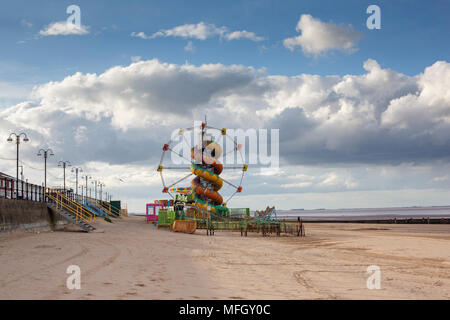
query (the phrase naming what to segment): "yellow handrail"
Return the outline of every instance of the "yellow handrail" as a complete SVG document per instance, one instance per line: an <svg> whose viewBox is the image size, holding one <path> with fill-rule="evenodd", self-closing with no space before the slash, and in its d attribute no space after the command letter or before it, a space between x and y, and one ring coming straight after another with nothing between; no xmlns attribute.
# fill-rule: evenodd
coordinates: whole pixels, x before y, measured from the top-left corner
<svg viewBox="0 0 450 320"><path fill-rule="evenodd" d="M106 210L106 208L104 208L100 203L99 205L99 200L88 197L85 198L88 199L90 203L91 203L97 207L98 208L104 211L106 211L106 212L109 216L111 215L111 211L110 210Z"/></svg>
<svg viewBox="0 0 450 320"><path fill-rule="evenodd" d="M113 206L108 202L100 200L99 200L89 197L86 196L85 199L86 199L92 204L98 208L104 211L110 216L114 213L115 214L119 216L121 216L122 215L120 210Z"/></svg>
<svg viewBox="0 0 450 320"><path fill-rule="evenodd" d="M78 219L88 223L92 223L95 219L95 215L93 214L81 205L67 197L59 191L49 188L46 189L45 196L54 201L55 201L57 209L59 207L63 208L72 213L76 216L76 222L78 222ZM56 196L52 195L55 194Z"/></svg>
<svg viewBox="0 0 450 320"><path fill-rule="evenodd" d="M103 201L102 204L103 206L107 206L107 207L109 211L109 212L113 212L115 214L119 216L121 216L120 210L113 206L108 202Z"/></svg>
<svg viewBox="0 0 450 320"><path fill-rule="evenodd" d="M89 201L89 204L94 207L94 210L95 208L98 212L98 209L101 209L97 204L95 199L91 198L86 196L85 199L85 200Z"/></svg>
<svg viewBox="0 0 450 320"><path fill-rule="evenodd" d="M92 217L84 215L82 212L80 212L79 208L74 209L74 208L64 203L62 196L58 193L55 198L52 194L47 194L47 197L55 201L57 209L58 211L58 207L62 208L76 215L76 221L77 223L79 219L80 220L90 223L92 222Z"/></svg>
<svg viewBox="0 0 450 320"><path fill-rule="evenodd" d="M79 220L86 221L84 222L91 223L93 220L93 216L87 212L83 212L84 210L79 207L73 207L64 202L64 201L66 197L61 194L62 193L57 193L56 197L55 197L50 194L49 193L48 197L56 202L57 210L58 206L76 215L76 223Z"/></svg>

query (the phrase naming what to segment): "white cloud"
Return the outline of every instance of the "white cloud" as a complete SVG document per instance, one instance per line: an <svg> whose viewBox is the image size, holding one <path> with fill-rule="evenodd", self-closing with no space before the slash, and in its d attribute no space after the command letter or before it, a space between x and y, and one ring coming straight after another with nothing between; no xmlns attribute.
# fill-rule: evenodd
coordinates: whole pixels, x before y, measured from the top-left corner
<svg viewBox="0 0 450 320"><path fill-rule="evenodd" d="M254 32L249 32L245 30L241 31L236 31L226 34L226 39L229 40L248 39L256 42L265 40L264 37L257 36Z"/></svg>
<svg viewBox="0 0 450 320"><path fill-rule="evenodd" d="M350 176L342 176L334 172L330 172L332 173L328 173L320 183L318 183L318 186L323 187L329 187L342 186L346 188L347 189L353 189L357 187L358 183Z"/></svg>
<svg viewBox="0 0 450 320"><path fill-rule="evenodd" d="M314 55L316 56L332 50L336 50L351 53L355 51L357 42L362 38L362 33L355 31L351 25L346 26L323 22L315 18L308 14L302 14L295 29L302 34L301 35L294 37L284 39L283 43L286 48L293 50L297 47L301 47L304 53Z"/></svg>
<svg viewBox="0 0 450 320"><path fill-rule="evenodd" d="M144 39L150 39L150 36L147 35L143 32L132 32L131 35L132 37L136 37Z"/></svg>
<svg viewBox="0 0 450 320"><path fill-rule="evenodd" d="M149 36L142 32L133 32L131 35L135 37L139 37L145 39L151 39L159 37L179 37L187 39L188 38L192 39L205 40L212 37L217 36L223 35L226 31L226 27L217 27L213 24L207 24L202 22L195 24L186 24L182 25L169 29L161 30Z"/></svg>
<svg viewBox="0 0 450 320"><path fill-rule="evenodd" d="M139 56L133 56L130 58L132 62L137 62L141 61L141 58L143 57Z"/></svg>
<svg viewBox="0 0 450 320"><path fill-rule="evenodd" d="M195 46L194 46L192 41L189 41L185 47L184 48L185 51L190 52L195 52L195 48L196 50Z"/></svg>
<svg viewBox="0 0 450 320"><path fill-rule="evenodd" d="M52 82L35 87L32 97L36 100L11 107L15 112L5 112L3 116L11 122L21 126L32 126L34 119L38 120L38 116L76 121L77 127L84 121L103 123L104 129L125 131L138 130L189 121L194 117L212 113L227 127L269 127L282 128L280 135L282 141L280 153L283 158L298 162L377 162L404 161L411 156L425 159L450 155L446 148L450 131L450 100L447 89L450 84L450 64L446 62L437 62L422 74L414 77L405 76L393 70L382 69L375 60L367 60L364 65L367 72L363 75L325 76L303 74L291 77L266 75L263 71L243 66L225 66L218 63L198 66L161 63L157 59L137 62L125 67L114 67L99 75L77 73L59 82Z"/></svg>
<svg viewBox="0 0 450 320"><path fill-rule="evenodd" d="M377 158L358 160L363 162L378 161L379 157L393 160L395 155L400 156L397 144L413 146L415 137L426 138L430 143L422 148L438 148L447 142L447 132L450 128L450 100L446 89L450 84L450 63L438 62L425 70L424 74L412 78L388 69L382 69L375 60L367 60L363 66L368 72L362 75L330 76L323 77L304 74L292 77L266 75L261 71L242 66L227 66L216 64L197 66L160 63L157 59L137 62L125 67L114 67L99 75L77 73L59 82L52 82L36 87L32 94L38 103L15 106L24 109L25 113L36 107L48 112L57 112L94 121L105 119L115 128L125 130L146 128L161 123L173 123L173 119L192 119L193 115L213 112L229 125L246 126L250 123L260 126L275 126L283 129L281 135L285 147L290 145L290 149L284 151L284 158L314 159L323 152L330 153L322 161L335 161L336 157L350 161L357 161L358 157L366 157L372 153L377 154ZM20 120L22 116L9 114L10 119Z"/></svg>
<svg viewBox="0 0 450 320"><path fill-rule="evenodd" d="M293 182L295 183L282 184L281 187L284 188L302 188L309 187L314 183L310 182Z"/></svg>
<svg viewBox="0 0 450 320"><path fill-rule="evenodd" d="M320 190L341 190L354 189L359 185L354 179L349 171L350 170L340 169L337 171L333 171L322 174L319 170L314 170L314 175L309 174L309 175L304 174L288 175L282 178L283 181L288 180L288 183L281 184L281 188L290 189L313 190L311 189ZM310 168L304 168L305 171L310 171Z"/></svg>
<svg viewBox="0 0 450 320"><path fill-rule="evenodd" d="M25 19L22 19L20 22L23 27L30 28L34 25L33 24Z"/></svg>
<svg viewBox="0 0 450 320"><path fill-rule="evenodd" d="M244 30L240 31L229 31L227 27L218 27L213 24L207 24L203 22L200 22L196 24L186 24L174 27L175 28L159 30L151 35L148 35L143 32L132 32L130 36L145 39L153 39L159 37L180 37L186 39L206 40L207 39L219 36L231 41L231 40L248 39L255 42L264 40L264 38L256 35L255 33Z"/></svg>
<svg viewBox="0 0 450 320"><path fill-rule="evenodd" d="M436 183L445 182L449 180L449 176L447 175L443 175L445 176L440 176L432 178L432 180L431 181Z"/></svg>
<svg viewBox="0 0 450 320"><path fill-rule="evenodd" d="M45 27L44 29L40 30L39 34L43 36L69 35L84 35L89 33L89 27L87 26L82 25L79 27L72 23L69 23L65 21L61 21L59 22L54 22Z"/></svg>
<svg viewBox="0 0 450 320"><path fill-rule="evenodd" d="M41 102L38 104L44 106L46 110L65 112L71 115L85 117L90 120L108 118L113 126L125 130L132 128L143 128L159 123L167 123L175 117L182 119L192 119L192 114L197 108L201 108L217 96L227 95L231 90L242 90L253 80L256 72L253 68L241 66L226 66L219 64L210 64L197 67L192 65L178 65L162 63L155 59L146 61L140 61L125 67L114 67L99 75L76 73L60 82L52 82L36 87L33 93L33 97Z"/></svg>
<svg viewBox="0 0 450 320"><path fill-rule="evenodd" d="M392 100L382 117L382 124L388 127L393 127L404 130L408 129L424 135L432 135L436 138L435 143L446 142L449 133L448 126L450 123L450 64L444 61L440 61L425 69L424 73L417 78L418 90Z"/></svg>

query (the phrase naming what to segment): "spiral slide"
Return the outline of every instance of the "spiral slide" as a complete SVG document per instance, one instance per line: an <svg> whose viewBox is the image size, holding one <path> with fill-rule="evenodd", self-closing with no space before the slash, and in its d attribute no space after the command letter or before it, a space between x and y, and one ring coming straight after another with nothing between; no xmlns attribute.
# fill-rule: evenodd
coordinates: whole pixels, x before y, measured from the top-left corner
<svg viewBox="0 0 450 320"><path fill-rule="evenodd" d="M215 159L219 157L222 151L219 145L218 145L213 142L209 142L204 148L203 152L196 148L191 148L191 158L195 160L191 165L191 172L197 176L192 180L191 185L195 198L194 205L206 209L215 213L220 212L229 211L224 204L223 206L223 198L218 192L222 187L223 181L219 176L222 172L223 168L222 164Z"/></svg>
<svg viewBox="0 0 450 320"><path fill-rule="evenodd" d="M186 204L188 213L210 218L210 214L214 216L229 216L230 211L227 207L227 203L237 194L242 192L242 180L248 167L245 163L241 166L225 166L218 160L224 151L220 145L215 139L220 135L224 139L228 139L233 142L234 147L226 150L227 157L232 151L235 155L240 156L240 160L244 161L244 158L240 150L242 146L226 133L226 128L219 129L207 125L206 120L198 127L196 126L184 129L180 129L177 136L172 138L169 142L163 145L161 159L156 171L159 172L163 186L162 192L167 193L176 201ZM192 143L185 138L193 135L198 135L199 139L195 142L195 146L190 148L190 157L182 153L176 152L171 148L171 144L179 141L181 137L188 146ZM191 173L171 184L167 185L162 172L168 169L171 170L180 170L190 169ZM190 162L189 167L179 166L163 166L166 152L170 152ZM240 169L242 170L239 185L235 185L221 177L222 171ZM219 192L225 183L230 187L226 191L232 188L236 188L232 194L227 196L226 201ZM191 182L190 186L179 186L180 183L194 175L195 177ZM173 197L173 193L185 195L185 198L177 197ZM196 131L201 128L201 132Z"/></svg>

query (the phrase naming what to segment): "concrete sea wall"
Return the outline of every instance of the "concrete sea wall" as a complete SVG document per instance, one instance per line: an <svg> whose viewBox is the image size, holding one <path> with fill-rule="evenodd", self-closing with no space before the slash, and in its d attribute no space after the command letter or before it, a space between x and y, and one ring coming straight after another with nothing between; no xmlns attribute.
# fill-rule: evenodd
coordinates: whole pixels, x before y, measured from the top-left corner
<svg viewBox="0 0 450 320"><path fill-rule="evenodd" d="M20 229L24 230L31 229L54 229L57 225L67 223L44 203L22 200L0 199L0 232L5 231L10 231Z"/></svg>

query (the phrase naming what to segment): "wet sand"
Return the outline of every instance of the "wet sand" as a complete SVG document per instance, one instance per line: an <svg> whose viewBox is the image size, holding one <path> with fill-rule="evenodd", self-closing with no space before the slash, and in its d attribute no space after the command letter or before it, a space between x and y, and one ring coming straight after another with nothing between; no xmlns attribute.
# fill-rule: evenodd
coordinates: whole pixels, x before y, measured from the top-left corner
<svg viewBox="0 0 450 320"><path fill-rule="evenodd" d="M208 237L201 230L192 235L159 230L143 221L144 217L130 217L110 223L100 220L94 224L105 233L81 233L73 225L64 231L34 233L28 232L0 233L0 299L366 299L450 299L450 225L397 225L334 223L306 224L306 238L278 237L263 238L259 235L251 234L246 238L237 233L216 232L215 236ZM81 269L81 290L69 290L66 286L66 270L69 265L78 265ZM381 270L381 290L368 290L365 284L369 274L365 271L369 265L378 265Z"/></svg>

